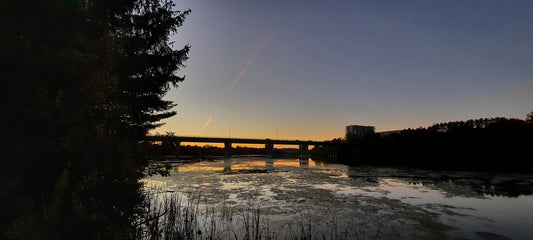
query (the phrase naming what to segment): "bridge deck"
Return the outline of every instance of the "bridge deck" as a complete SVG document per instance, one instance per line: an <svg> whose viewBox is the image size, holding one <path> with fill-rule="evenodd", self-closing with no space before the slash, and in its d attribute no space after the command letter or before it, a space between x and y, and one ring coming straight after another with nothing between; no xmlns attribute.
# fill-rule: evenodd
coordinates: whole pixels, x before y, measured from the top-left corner
<svg viewBox="0 0 533 240"><path fill-rule="evenodd" d="M217 143L221 143L250 144L270 144L293 145L319 145L321 146L336 145L335 143L323 141L313 141L289 140L263 139L236 138L210 137L202 137L180 136L146 136L144 141L163 141L186 142L198 142Z"/></svg>

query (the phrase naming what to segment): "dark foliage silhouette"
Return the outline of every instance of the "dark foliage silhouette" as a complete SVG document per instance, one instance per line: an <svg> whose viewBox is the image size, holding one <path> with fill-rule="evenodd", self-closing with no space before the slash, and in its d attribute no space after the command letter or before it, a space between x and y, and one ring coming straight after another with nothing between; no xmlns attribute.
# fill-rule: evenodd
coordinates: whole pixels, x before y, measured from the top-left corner
<svg viewBox="0 0 533 240"><path fill-rule="evenodd" d="M136 146L149 129L156 127L158 121L175 114L172 103L161 99L171 86L175 86L184 79L176 74L186 60L189 46L175 51L169 44L169 37L183 22L188 12L174 12L172 2L163 0L106 1L96 0L44 0L28 1L9 0L0 2L0 27L2 34L0 45L2 72L0 110L2 118L2 164L0 176L0 212L0 238L17 239L122 239L133 238L135 230L134 220L144 214L141 206L144 200L138 180L143 176L148 160Z"/></svg>
<svg viewBox="0 0 533 240"><path fill-rule="evenodd" d="M533 141L533 126L530 113L525 120L501 118L485 118L473 120L441 123L425 128L407 129L395 133L382 136L378 133L364 136L346 136L345 143L339 150L339 160L352 165L359 165L363 164L440 169L449 170L520 172L533 172L528 159ZM320 148L312 151L313 156L319 156Z"/></svg>

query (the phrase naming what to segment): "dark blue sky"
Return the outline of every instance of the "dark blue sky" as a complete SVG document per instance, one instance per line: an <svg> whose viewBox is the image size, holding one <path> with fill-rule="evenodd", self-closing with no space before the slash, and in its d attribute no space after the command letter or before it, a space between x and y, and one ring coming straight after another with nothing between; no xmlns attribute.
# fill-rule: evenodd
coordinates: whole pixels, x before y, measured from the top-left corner
<svg viewBox="0 0 533 240"><path fill-rule="evenodd" d="M168 120L166 125L156 130L160 132L171 130L181 135L228 136L254 137L316 139L320 140L344 136L344 126L351 124L374 125L378 131L428 126L434 123L496 116L522 118L533 109L533 1L275 1L214 1L186 0L176 1L177 9L191 9L192 13L174 38L176 48L188 43L193 47L186 67L180 72L188 77L179 88L170 92L166 98L178 102L178 115Z"/></svg>

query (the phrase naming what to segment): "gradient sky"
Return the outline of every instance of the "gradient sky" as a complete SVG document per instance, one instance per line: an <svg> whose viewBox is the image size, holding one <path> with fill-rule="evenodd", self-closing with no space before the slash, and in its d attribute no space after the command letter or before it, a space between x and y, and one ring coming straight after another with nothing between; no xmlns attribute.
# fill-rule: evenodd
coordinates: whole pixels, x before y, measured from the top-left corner
<svg viewBox="0 0 533 240"><path fill-rule="evenodd" d="M188 43L192 48L185 68L178 75L186 75L186 80L176 89L171 90L164 99L176 101L178 114L166 120L166 124L151 133L171 131L178 135L268 138L314 140L326 140L344 136L345 126L353 124L375 126L377 131L382 131L430 126L435 123L489 117L525 118L526 114L533 111L533 1L368 1L342 0L334 1L228 0L224 1L176 0L177 10L193 10L173 40L177 49Z"/></svg>

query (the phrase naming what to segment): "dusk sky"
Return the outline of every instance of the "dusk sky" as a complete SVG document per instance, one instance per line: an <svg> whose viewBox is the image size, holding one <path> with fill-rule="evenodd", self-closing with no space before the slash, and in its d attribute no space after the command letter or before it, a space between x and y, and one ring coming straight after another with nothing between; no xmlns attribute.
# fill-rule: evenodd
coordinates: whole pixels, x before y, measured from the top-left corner
<svg viewBox="0 0 533 240"><path fill-rule="evenodd" d="M263 1L230 0L226 1L176 0L177 10L193 10L174 38L175 49L189 43L192 47L186 67L178 73L186 76L186 80L168 93L165 99L175 101L178 114L166 120L164 125L151 133L171 131L177 135L266 138L313 140L327 140L344 136L345 126L353 124L375 126L377 131L382 131L430 126L435 123L492 117L523 118L533 110L533 1L283 1L279 0Z"/></svg>

